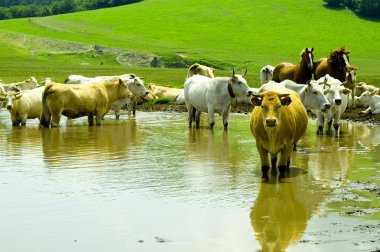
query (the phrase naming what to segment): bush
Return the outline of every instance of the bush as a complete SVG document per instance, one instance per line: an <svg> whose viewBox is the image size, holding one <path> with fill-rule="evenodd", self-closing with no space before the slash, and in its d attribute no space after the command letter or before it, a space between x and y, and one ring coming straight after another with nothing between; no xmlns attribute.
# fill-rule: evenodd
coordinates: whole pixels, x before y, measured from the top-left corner
<svg viewBox="0 0 380 252"><path fill-rule="evenodd" d="M327 3L328 6L335 7L340 7L342 3L343 0L322 0Z"/></svg>

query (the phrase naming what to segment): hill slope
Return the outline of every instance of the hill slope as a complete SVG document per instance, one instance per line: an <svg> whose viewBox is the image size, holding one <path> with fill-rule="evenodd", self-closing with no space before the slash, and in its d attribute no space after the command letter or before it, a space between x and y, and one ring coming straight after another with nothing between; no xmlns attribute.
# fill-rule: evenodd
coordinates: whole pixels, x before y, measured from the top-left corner
<svg viewBox="0 0 380 252"><path fill-rule="evenodd" d="M78 42L93 46L98 45L160 56L166 64L183 60L187 63L196 61L203 62L221 69L229 69L234 66L240 68L247 67L256 73L263 65L270 64L275 65L281 61L298 62L301 49L305 47L315 47L315 58L326 57L331 50L344 45L351 50L351 64L358 66L361 73L367 76L369 80L375 81L380 80L377 67L380 62L380 23L360 19L348 10L331 10L323 6L323 1L285 0L262 1L254 0L227 0L223 1L207 0L200 2L169 0L146 0L140 3L113 8L39 18L0 21L0 29L40 37ZM23 53L32 52L32 48L24 49ZM6 43L13 43L8 39ZM76 64L70 60L69 63Z"/></svg>

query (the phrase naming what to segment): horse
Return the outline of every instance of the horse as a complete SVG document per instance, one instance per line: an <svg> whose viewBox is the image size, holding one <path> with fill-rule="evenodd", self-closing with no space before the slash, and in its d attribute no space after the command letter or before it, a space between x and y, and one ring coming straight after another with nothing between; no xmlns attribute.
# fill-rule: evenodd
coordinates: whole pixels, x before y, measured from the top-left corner
<svg viewBox="0 0 380 252"><path fill-rule="evenodd" d="M297 83L306 83L312 79L313 61L314 56L313 53L314 48L308 49L310 48L306 48L301 51L300 55L302 60L297 64L293 65L295 64L284 62L279 64L274 68L273 72L273 76L272 80L276 82L280 82L286 79L292 80Z"/></svg>
<svg viewBox="0 0 380 252"><path fill-rule="evenodd" d="M314 62L314 70L313 68L314 79L316 80L328 74L333 77L340 80L343 83L346 79L346 68L350 66L349 61L349 57L348 55L350 51L344 47L333 50L328 58L322 58Z"/></svg>

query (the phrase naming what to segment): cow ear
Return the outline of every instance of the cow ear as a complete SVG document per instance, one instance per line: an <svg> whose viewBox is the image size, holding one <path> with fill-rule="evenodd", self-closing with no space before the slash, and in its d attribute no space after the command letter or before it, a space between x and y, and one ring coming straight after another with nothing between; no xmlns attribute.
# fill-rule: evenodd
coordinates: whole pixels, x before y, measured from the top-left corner
<svg viewBox="0 0 380 252"><path fill-rule="evenodd" d="M15 95L15 99L20 99L22 96L22 94L20 93L16 93Z"/></svg>
<svg viewBox="0 0 380 252"><path fill-rule="evenodd" d="M120 85L124 85L124 83L122 79L118 79L118 81Z"/></svg>
<svg viewBox="0 0 380 252"><path fill-rule="evenodd" d="M252 95L250 99L250 103L251 101L252 105L257 106L261 106L262 102L262 96L260 95Z"/></svg>
<svg viewBox="0 0 380 252"><path fill-rule="evenodd" d="M290 96L288 95L290 94L284 94L279 96L281 103L281 105L286 106L288 106L292 101Z"/></svg>
<svg viewBox="0 0 380 252"><path fill-rule="evenodd" d="M347 95L351 93L351 90L347 88L344 88L343 90L343 94Z"/></svg>

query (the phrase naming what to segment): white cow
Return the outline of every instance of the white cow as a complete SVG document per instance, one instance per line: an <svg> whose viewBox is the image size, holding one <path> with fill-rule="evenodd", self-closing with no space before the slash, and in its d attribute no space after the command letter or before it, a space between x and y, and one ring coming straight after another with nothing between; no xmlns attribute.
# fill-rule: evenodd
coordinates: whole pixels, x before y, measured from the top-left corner
<svg viewBox="0 0 380 252"><path fill-rule="evenodd" d="M30 90L20 91L22 92L9 91L0 95L0 99L5 101L6 107L10 113L11 117L12 125L16 126L20 124L22 125L26 125L27 118L28 119L40 118L41 113L42 109L42 94L44 90L44 87L40 87Z"/></svg>
<svg viewBox="0 0 380 252"><path fill-rule="evenodd" d="M339 136L339 132L340 120L341 116L347 108L348 102L348 96L351 92L351 89L345 88L339 80L334 78L327 74L325 77L322 77L316 81L322 84L325 88L326 97L331 105L331 108L326 111L318 110L312 110L317 116L318 127L317 134L322 136L325 119L328 125L327 133L330 134L331 132L331 125L333 124L336 136Z"/></svg>
<svg viewBox="0 0 380 252"><path fill-rule="evenodd" d="M199 128L200 120L200 116L202 112L207 112L209 116L211 130L215 124L214 115L215 112L222 116L223 116L223 124L225 129L227 129L231 102L234 97L245 96L249 96L253 93L249 88L244 77L246 73L242 75L237 75L234 70L231 77L222 77L210 78L199 75L194 75L188 79L186 81L184 85L184 94L186 106L189 114L189 127L191 127L194 120L197 128Z"/></svg>
<svg viewBox="0 0 380 252"><path fill-rule="evenodd" d="M331 105L324 94L324 90L322 86L320 86L318 82L312 80L307 84L298 84L293 81L289 80L285 80L279 83L273 81L269 81L269 82L261 86L259 90L260 93L265 91L272 90L276 90L276 88L280 86L285 87L294 91L299 95L302 103L307 110L316 109L323 111L325 111L331 107Z"/></svg>
<svg viewBox="0 0 380 252"><path fill-rule="evenodd" d="M245 96L239 96L241 97L236 97L236 100L238 104L252 105L251 101L251 97ZM252 94L258 93L259 92L259 88L248 88L251 90Z"/></svg>
<svg viewBox="0 0 380 252"><path fill-rule="evenodd" d="M31 77L23 81L19 82L4 84L3 86L5 90L6 91L10 91L12 90L17 92L17 90L28 90L36 88L40 86L38 83L37 79L35 77Z"/></svg>
<svg viewBox="0 0 380 252"><path fill-rule="evenodd" d="M112 103L111 110L115 110L115 115L116 119L119 119L120 113L121 108L126 105L128 109L128 115L135 114L136 106L136 97L143 97L147 95L149 91L145 87L142 78L137 76L133 74L122 74L124 75L106 76L87 77L80 75L69 75L65 81L65 84L84 84L100 82L114 82L120 79L126 84L133 95L122 99L117 99L113 105Z"/></svg>
<svg viewBox="0 0 380 252"><path fill-rule="evenodd" d="M367 91L371 92L376 91L379 96L380 94L380 88L378 88L372 85L370 85L364 82L360 82L356 85L355 90L355 95L358 96L359 96L366 91Z"/></svg>
<svg viewBox="0 0 380 252"><path fill-rule="evenodd" d="M260 71L260 80L262 84L263 84L271 80L273 76L274 67L270 65L267 65L263 67Z"/></svg>
<svg viewBox="0 0 380 252"><path fill-rule="evenodd" d="M376 95L376 91L371 92L367 91L366 91L359 97L359 101L364 103L368 105L366 106L370 106L364 111L359 112L361 113L368 114L379 114L380 112L380 96L378 95Z"/></svg>

